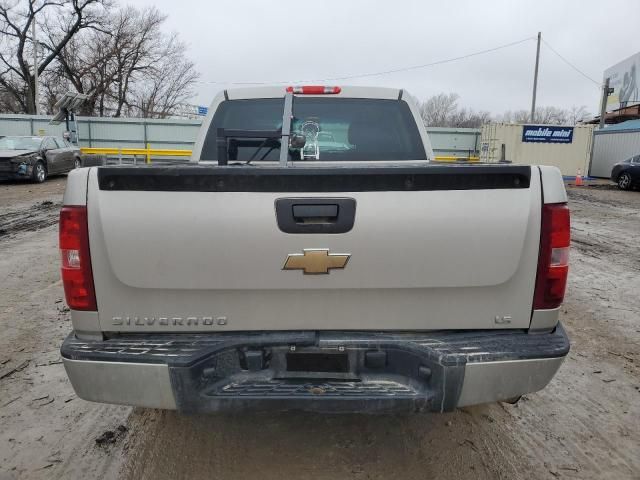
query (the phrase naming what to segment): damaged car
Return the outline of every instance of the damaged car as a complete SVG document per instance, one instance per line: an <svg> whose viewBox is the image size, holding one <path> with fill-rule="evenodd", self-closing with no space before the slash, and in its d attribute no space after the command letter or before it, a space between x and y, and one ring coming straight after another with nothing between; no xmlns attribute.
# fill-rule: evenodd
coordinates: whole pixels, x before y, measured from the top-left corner
<svg viewBox="0 0 640 480"><path fill-rule="evenodd" d="M65 139L57 136L6 136L0 138L0 181L12 179L27 179L39 183L45 182L49 175L63 174L82 166L80 149L74 146Z"/></svg>

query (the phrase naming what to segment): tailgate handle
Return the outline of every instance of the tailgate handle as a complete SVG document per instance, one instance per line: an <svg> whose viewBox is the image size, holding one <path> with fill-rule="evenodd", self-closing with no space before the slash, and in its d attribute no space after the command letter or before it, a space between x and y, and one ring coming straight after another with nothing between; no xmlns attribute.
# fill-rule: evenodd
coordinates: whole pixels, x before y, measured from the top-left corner
<svg viewBox="0 0 640 480"><path fill-rule="evenodd" d="M338 204L295 204L293 207L293 216L296 223L320 222L321 223L333 223L337 220L339 209Z"/></svg>
<svg viewBox="0 0 640 480"><path fill-rule="evenodd" d="M329 234L346 233L352 229L355 221L356 200L352 198L280 198L275 201L276 220L280 230L286 233Z"/></svg>

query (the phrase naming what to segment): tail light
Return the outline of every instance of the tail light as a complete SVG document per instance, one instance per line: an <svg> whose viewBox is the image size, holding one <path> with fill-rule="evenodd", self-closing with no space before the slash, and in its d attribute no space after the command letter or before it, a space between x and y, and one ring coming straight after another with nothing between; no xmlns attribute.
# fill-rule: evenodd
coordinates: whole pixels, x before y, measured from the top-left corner
<svg viewBox="0 0 640 480"><path fill-rule="evenodd" d="M95 311L97 310L89 247L87 212L86 206L64 206L60 213L59 236L59 244L61 255L61 273L66 300L69 307L74 310Z"/></svg>
<svg viewBox="0 0 640 480"><path fill-rule="evenodd" d="M286 92L290 93L299 94L309 94L313 95L324 94L339 94L341 91L341 87L335 86L290 86L286 88Z"/></svg>
<svg viewBox="0 0 640 480"><path fill-rule="evenodd" d="M559 307L564 298L568 274L569 249L570 245L570 213L566 202L557 204L544 204L542 210L541 237L540 250L534 299L534 309L551 309Z"/></svg>

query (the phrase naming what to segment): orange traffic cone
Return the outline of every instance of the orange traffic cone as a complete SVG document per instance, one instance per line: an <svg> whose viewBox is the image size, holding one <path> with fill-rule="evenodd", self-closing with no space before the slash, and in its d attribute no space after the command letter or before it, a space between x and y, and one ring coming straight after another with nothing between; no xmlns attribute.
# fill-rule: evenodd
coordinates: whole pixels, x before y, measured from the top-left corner
<svg viewBox="0 0 640 480"><path fill-rule="evenodd" d="M575 186L583 186L583 180L580 169L578 169L577 174L575 180Z"/></svg>

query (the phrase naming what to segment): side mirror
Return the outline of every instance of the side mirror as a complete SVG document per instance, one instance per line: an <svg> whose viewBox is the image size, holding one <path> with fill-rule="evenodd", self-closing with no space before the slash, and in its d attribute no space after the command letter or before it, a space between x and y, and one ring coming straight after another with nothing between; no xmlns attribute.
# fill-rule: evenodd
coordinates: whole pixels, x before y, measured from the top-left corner
<svg viewBox="0 0 640 480"><path fill-rule="evenodd" d="M301 149L305 146L306 142L306 135L294 134L290 136L290 148L297 149Z"/></svg>

